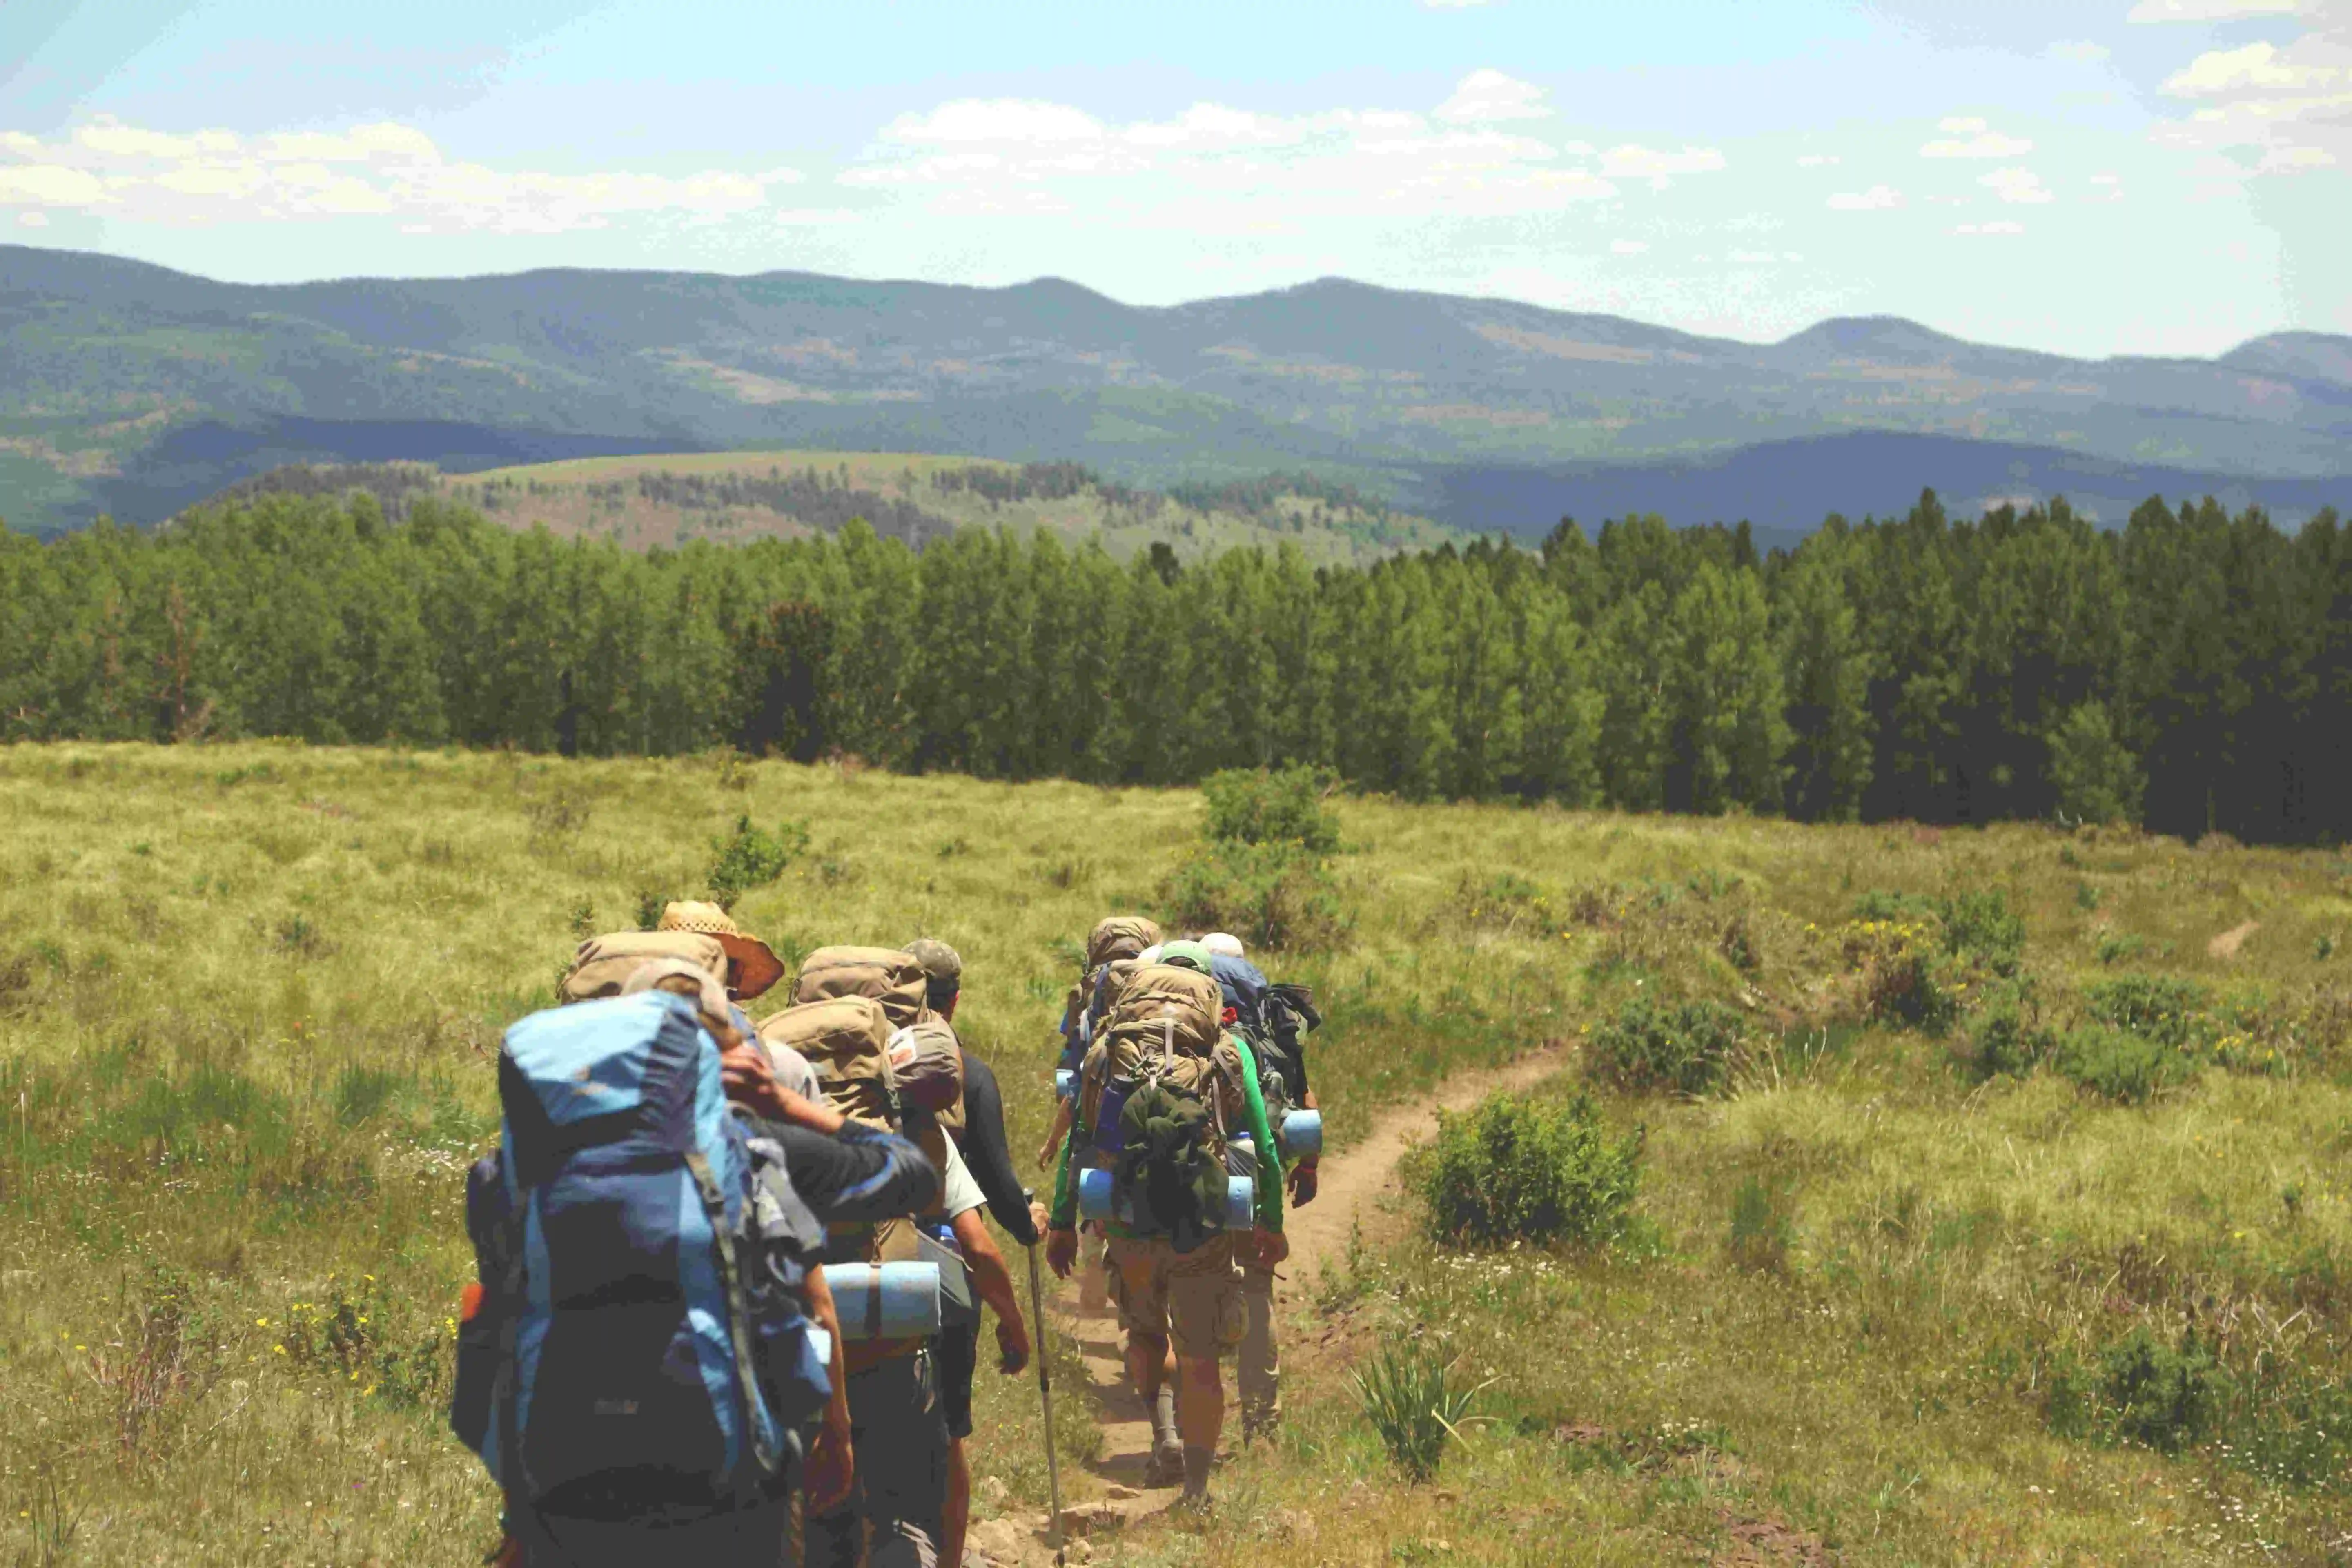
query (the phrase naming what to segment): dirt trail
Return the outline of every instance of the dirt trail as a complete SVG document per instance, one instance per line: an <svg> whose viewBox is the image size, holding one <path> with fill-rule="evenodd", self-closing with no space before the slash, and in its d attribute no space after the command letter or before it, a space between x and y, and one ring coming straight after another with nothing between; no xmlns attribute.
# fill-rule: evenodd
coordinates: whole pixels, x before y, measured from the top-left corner
<svg viewBox="0 0 2352 1568"><path fill-rule="evenodd" d="M1399 1222L1387 1200L1398 1193L1398 1164L1411 1147L1435 1134L1438 1112L1465 1110L1494 1091L1525 1089L1560 1070L1567 1047L1554 1043L1497 1068L1458 1074L1424 1100L1390 1110L1363 1139L1321 1162L1318 1196L1286 1221L1292 1255L1276 1275L1276 1331L1283 1346L1286 1384L1296 1389L1306 1358L1296 1353L1299 1310L1322 1272L1340 1267L1359 1226L1369 1242ZM1088 1386L1082 1397L1057 1405L1057 1415L1081 1420L1090 1414L1102 1432L1101 1457L1089 1467L1063 1476L1066 1518L1073 1540L1123 1529L1130 1520L1166 1510L1176 1493L1139 1489L1151 1438L1148 1413L1128 1382L1121 1358L1124 1339L1112 1314L1070 1316L1075 1291L1048 1305L1055 1335L1074 1335L1081 1346ZM1040 1513L1018 1525L1011 1519L973 1526L972 1543L998 1563L1046 1563L1053 1556L1042 1546L1046 1518ZM1082 1548L1070 1552L1072 1562L1091 1555ZM1229 1446L1239 1424L1228 1419Z"/></svg>
<svg viewBox="0 0 2352 1568"><path fill-rule="evenodd" d="M2214 937L2208 944L2209 956L2221 960L2231 960L2235 958L2245 941L2260 929L2260 921L2251 920Z"/></svg>

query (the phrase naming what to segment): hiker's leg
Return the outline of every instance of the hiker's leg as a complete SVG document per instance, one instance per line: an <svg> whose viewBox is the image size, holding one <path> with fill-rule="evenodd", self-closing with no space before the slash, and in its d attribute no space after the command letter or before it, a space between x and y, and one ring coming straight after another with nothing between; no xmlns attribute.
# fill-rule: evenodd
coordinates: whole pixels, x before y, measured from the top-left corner
<svg viewBox="0 0 2352 1568"><path fill-rule="evenodd" d="M1245 1329L1246 1312L1232 1237L1222 1236L1173 1261L1169 1284L1171 1337L1179 1365L1181 1394L1178 1414L1182 1442L1186 1496L1202 1499L1224 1420L1220 1357L1239 1344Z"/></svg>
<svg viewBox="0 0 2352 1568"><path fill-rule="evenodd" d="M1280 1357L1273 1322L1273 1269L1244 1264L1244 1277L1246 1325L1238 1357L1238 1388L1245 1438L1272 1428L1279 1420Z"/></svg>
<svg viewBox="0 0 2352 1568"><path fill-rule="evenodd" d="M950 1437L948 1454L947 1484L942 1516L941 1561L951 1568L959 1568L963 1560L969 1524L971 1480L964 1438Z"/></svg>
<svg viewBox="0 0 2352 1568"><path fill-rule="evenodd" d="M1176 1430L1175 1386L1170 1336L1169 1279L1173 1255L1166 1241L1113 1237L1108 1247L1112 1289L1127 1335L1126 1360L1128 1373L1145 1405L1152 1430L1152 1447L1143 1479L1146 1486L1171 1485L1181 1468L1181 1444Z"/></svg>
<svg viewBox="0 0 2352 1568"><path fill-rule="evenodd" d="M976 1363L979 1326L976 1322L959 1328L945 1329L938 1338L937 1380L950 1443L943 1519L942 1560L952 1568L961 1565L970 1515L971 1478L965 1441L972 1433L971 1408L972 1383Z"/></svg>
<svg viewBox="0 0 2352 1568"><path fill-rule="evenodd" d="M1111 1267L1108 1260L1108 1242L1100 1238L1098 1227L1089 1224L1081 1243L1083 1259L1080 1292L1080 1308L1083 1312L1098 1315L1109 1307Z"/></svg>
<svg viewBox="0 0 2352 1568"><path fill-rule="evenodd" d="M859 1479L873 1531L868 1568L939 1568L949 1461L948 1429L938 1396L930 1352L886 1363L867 1376L888 1373L887 1416L878 1412L860 1447Z"/></svg>

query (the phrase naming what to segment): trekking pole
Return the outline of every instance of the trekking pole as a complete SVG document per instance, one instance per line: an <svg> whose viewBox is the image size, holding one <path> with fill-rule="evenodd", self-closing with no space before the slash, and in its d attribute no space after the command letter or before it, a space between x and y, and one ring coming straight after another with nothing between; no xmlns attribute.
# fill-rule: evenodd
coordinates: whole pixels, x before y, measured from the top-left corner
<svg viewBox="0 0 2352 1568"><path fill-rule="evenodd" d="M1055 1441L1048 1349L1048 1331L1042 1302L1042 1286L1037 1247L1033 1241L1026 1248L1032 1300L1032 1314L1035 1323L1036 1361L1043 1409L1045 1448L1052 1510L1045 1543L1055 1550L1057 1568L1062 1562L1061 1551L1065 1543L1061 1496L1058 1481L1058 1462ZM1024 1190L1024 1202L1034 1202L1034 1194Z"/></svg>

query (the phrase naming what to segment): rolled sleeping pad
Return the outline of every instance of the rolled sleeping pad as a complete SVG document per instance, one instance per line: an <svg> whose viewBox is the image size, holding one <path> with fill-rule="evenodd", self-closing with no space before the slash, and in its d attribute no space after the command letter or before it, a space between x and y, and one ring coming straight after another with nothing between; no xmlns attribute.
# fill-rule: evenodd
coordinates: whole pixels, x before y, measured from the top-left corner
<svg viewBox="0 0 2352 1568"><path fill-rule="evenodd" d="M1308 1109L1294 1109L1287 1113L1279 1131L1279 1142L1286 1154L1293 1160L1319 1157L1323 1143L1322 1120L1318 1110Z"/></svg>
<svg viewBox="0 0 2352 1568"><path fill-rule="evenodd" d="M1054 1079L1055 1091L1058 1099L1067 1100L1074 1099L1077 1089L1077 1073L1073 1069L1063 1068L1055 1069Z"/></svg>
<svg viewBox="0 0 2352 1568"><path fill-rule="evenodd" d="M1113 1196L1112 1172L1097 1167L1079 1172L1079 1208L1082 1217L1090 1221L1111 1218ZM1250 1177L1228 1175L1225 1211L1222 1217L1225 1229L1245 1229L1253 1227L1255 1184Z"/></svg>
<svg viewBox="0 0 2352 1568"><path fill-rule="evenodd" d="M877 1265L861 1263L824 1265L824 1277L834 1297L843 1338L849 1342L928 1337L940 1332L941 1319L940 1265L933 1262L893 1262Z"/></svg>

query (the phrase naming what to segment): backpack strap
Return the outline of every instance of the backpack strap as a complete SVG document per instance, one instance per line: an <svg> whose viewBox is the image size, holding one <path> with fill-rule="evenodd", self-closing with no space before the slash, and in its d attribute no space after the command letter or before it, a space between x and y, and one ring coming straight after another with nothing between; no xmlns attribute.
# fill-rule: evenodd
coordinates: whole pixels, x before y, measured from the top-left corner
<svg viewBox="0 0 2352 1568"><path fill-rule="evenodd" d="M753 1403L759 1398L756 1365L750 1340L749 1308L734 1245L725 1211L724 1196L704 1151L691 1150L685 1154L685 1163L695 1182L712 1229L719 1268L728 1302L730 1335L741 1399L746 1440L750 1444L759 1473L763 1477L774 1475L780 1459Z"/></svg>

